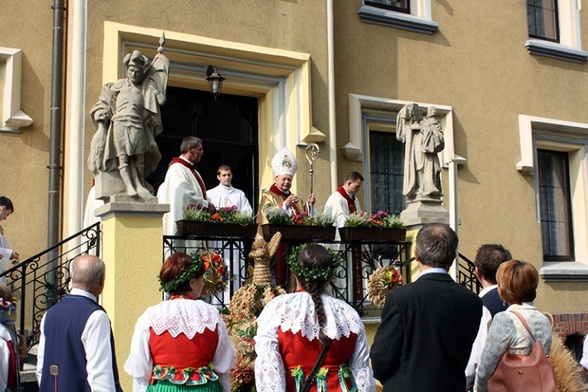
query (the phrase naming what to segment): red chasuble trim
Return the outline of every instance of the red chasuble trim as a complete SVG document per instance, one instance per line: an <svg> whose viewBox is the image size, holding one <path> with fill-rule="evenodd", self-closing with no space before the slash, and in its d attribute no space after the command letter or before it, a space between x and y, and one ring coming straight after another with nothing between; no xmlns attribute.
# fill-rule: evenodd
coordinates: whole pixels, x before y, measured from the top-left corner
<svg viewBox="0 0 588 392"><path fill-rule="evenodd" d="M357 210L355 204L354 198L352 199L342 186L337 187L337 192L338 192L344 197L347 202L349 211L349 213L353 213L357 212Z"/></svg>
<svg viewBox="0 0 588 392"><path fill-rule="evenodd" d="M277 187L275 183L270 187L270 192L271 192L278 195L278 196L282 197L283 201L288 197L289 197L291 193L286 193L281 190ZM296 214L301 214L296 204L292 204L291 208L293 209ZM280 203L281 207L282 203Z"/></svg>
<svg viewBox="0 0 588 392"><path fill-rule="evenodd" d="M174 157L170 165L175 163L179 163L186 167L190 169L192 173L195 177L198 183L201 188L203 195L203 199L207 199L206 193L206 189L205 185L193 166L188 162L185 160L178 157Z"/></svg>

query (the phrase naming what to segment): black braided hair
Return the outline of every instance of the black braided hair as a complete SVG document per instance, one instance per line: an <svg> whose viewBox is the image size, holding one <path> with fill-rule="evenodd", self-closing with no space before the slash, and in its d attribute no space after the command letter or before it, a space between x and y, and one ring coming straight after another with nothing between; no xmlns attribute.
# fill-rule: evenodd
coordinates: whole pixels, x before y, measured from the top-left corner
<svg viewBox="0 0 588 392"><path fill-rule="evenodd" d="M303 289L310 294L315 306L315 316L318 321L320 327L319 332L319 341L324 345L330 343L331 339L329 339L323 330L327 322L327 318L321 296L324 293L329 281L324 279L318 279L310 281L306 281L303 277L297 277ZM331 262L331 256L327 249L320 245L316 244L312 244L303 248L298 255L298 263L302 268L323 267L328 266Z"/></svg>

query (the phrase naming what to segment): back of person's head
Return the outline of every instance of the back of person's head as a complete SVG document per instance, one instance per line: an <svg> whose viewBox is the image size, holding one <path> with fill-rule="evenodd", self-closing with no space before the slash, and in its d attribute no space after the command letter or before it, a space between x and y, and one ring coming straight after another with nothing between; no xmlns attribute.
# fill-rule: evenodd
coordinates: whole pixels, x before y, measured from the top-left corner
<svg viewBox="0 0 588 392"><path fill-rule="evenodd" d="M103 281L105 273L105 263L99 258L92 255L85 255L77 257L72 263L70 272L73 287L93 292L96 287L100 286Z"/></svg>
<svg viewBox="0 0 588 392"><path fill-rule="evenodd" d="M202 260L199 257L195 258L185 253L178 252L173 254L166 259L159 273L159 280L162 290L171 294L182 294L191 291L190 280L199 278L204 274L205 270Z"/></svg>
<svg viewBox="0 0 588 392"><path fill-rule="evenodd" d="M485 244L480 246L477 251L474 263L478 270L482 278L491 283L496 285L496 272L501 263L512 259L511 253L500 244Z"/></svg>
<svg viewBox="0 0 588 392"><path fill-rule="evenodd" d="M350 171L347 175L344 182L346 183L348 181L354 182L358 180L364 181L364 179L362 175L359 172L355 171Z"/></svg>
<svg viewBox="0 0 588 392"><path fill-rule="evenodd" d="M4 206L6 210L13 212L14 212L14 206L11 200L8 198L4 196L0 196L0 206Z"/></svg>
<svg viewBox="0 0 588 392"><path fill-rule="evenodd" d="M202 140L200 138L193 136L188 136L183 139L181 144L180 147L180 154L184 154L189 151L187 150L191 147L196 147L203 144Z"/></svg>
<svg viewBox="0 0 588 392"><path fill-rule="evenodd" d="M538 286L539 276L535 267L531 264L527 262L516 260L512 260L504 262L500 265L497 271L496 276L498 287L498 292L501 299L510 305L515 304L521 304L524 302L532 302L536 297L536 290Z"/></svg>
<svg viewBox="0 0 588 392"><path fill-rule="evenodd" d="M220 165L217 170L217 175L220 175L222 171L231 171L231 167L228 165L226 164L222 164L224 165Z"/></svg>
<svg viewBox="0 0 588 392"><path fill-rule="evenodd" d="M12 290L8 286L4 284L0 284L0 299L2 299L6 301L12 301L13 299L13 295Z"/></svg>
<svg viewBox="0 0 588 392"><path fill-rule="evenodd" d="M321 296L324 292L336 268L328 250L322 246L317 244L313 244L304 247L298 254L298 266L294 266L292 271L297 277L300 284L304 290L310 294L315 306L315 311L318 322L321 329L319 332L319 340L325 345L329 340L322 329L326 324L327 318Z"/></svg>
<svg viewBox="0 0 588 392"><path fill-rule="evenodd" d="M423 226L418 233L416 239L416 253L420 262L425 265L431 267L449 269L457 255L458 238L457 235L449 225L441 223L431 223Z"/></svg>

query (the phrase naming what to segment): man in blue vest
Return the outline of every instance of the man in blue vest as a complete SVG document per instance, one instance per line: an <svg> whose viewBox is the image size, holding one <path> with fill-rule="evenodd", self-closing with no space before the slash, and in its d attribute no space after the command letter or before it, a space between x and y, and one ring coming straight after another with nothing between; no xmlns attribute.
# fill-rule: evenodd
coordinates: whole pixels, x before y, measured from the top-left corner
<svg viewBox="0 0 588 392"><path fill-rule="evenodd" d="M41 392L66 391L105 392L122 391L119 384L113 337L109 319L103 308L96 302L104 287L105 275L105 263L96 256L84 255L78 257L72 262L70 271L73 287L70 293L58 303L50 308L41 320L41 335L38 349L37 378Z"/></svg>

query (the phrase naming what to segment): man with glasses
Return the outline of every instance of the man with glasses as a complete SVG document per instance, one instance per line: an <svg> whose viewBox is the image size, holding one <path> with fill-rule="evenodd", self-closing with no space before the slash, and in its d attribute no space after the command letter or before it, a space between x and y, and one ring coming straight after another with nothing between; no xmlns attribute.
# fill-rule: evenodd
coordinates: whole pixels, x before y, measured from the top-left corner
<svg viewBox="0 0 588 392"><path fill-rule="evenodd" d="M180 156L172 159L164 180L158 190L157 195L159 203L166 203L170 205L170 212L163 215L163 235L175 235L177 231L176 221L183 219L184 208L191 204L198 204L211 209L215 212L215 207L207 196L206 187L202 178L193 165L199 163L204 153L203 142L199 137L189 136L183 139L180 148Z"/></svg>

